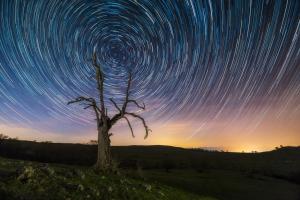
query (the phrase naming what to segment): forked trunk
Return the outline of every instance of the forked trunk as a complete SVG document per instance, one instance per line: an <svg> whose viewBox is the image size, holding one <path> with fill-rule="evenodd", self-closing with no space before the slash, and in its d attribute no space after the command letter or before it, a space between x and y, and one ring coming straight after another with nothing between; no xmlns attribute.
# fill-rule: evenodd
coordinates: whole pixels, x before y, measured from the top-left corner
<svg viewBox="0 0 300 200"><path fill-rule="evenodd" d="M107 172L111 170L112 161L111 160L110 142L108 132L110 130L104 127L99 127L98 130L98 152L96 165L95 167L97 171L102 172Z"/></svg>

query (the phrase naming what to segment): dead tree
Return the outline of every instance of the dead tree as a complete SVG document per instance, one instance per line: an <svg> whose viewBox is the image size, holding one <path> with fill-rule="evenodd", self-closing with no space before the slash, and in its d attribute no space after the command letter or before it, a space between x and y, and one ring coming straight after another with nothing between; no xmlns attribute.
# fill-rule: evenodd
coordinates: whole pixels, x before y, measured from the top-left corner
<svg viewBox="0 0 300 200"><path fill-rule="evenodd" d="M92 109L95 114L97 123L98 139L98 150L97 161L95 165L96 170L106 172L111 170L112 162L111 150L110 143L110 138L112 135L109 131L119 120L124 119L126 120L131 132L131 133L134 138L134 134L132 126L128 118L130 116L137 119L141 121L145 129L145 138L147 138L149 132L152 131L148 127L143 117L134 112L127 111L128 104L132 103L135 106L140 109L145 110L145 104L141 105L135 100L130 98L130 91L132 79L132 75L130 71L129 74L125 97L123 104L121 107L111 97L109 100L118 111L113 117L109 117L107 111L107 107L104 100L104 82L105 76L102 70L100 65L98 64L96 55L94 52L93 56L92 63L95 70L95 78L97 82L97 87L99 98L99 103L94 98L81 96L72 101L68 102L68 105L75 103L81 103L85 106L84 109Z"/></svg>

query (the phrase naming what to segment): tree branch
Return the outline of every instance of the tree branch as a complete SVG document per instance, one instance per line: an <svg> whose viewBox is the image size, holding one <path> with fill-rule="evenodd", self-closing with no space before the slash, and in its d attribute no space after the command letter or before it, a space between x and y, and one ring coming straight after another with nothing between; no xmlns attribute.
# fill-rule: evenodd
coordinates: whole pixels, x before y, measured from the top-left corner
<svg viewBox="0 0 300 200"><path fill-rule="evenodd" d="M96 103L96 100L93 98L89 97L89 98L82 96L78 97L75 100L71 101L68 102L67 105L73 104L74 103L87 102L89 103L85 105L84 109L86 109L92 107L93 107L94 110L97 118L97 120L101 118L100 117L99 113L102 113L100 109L98 107Z"/></svg>
<svg viewBox="0 0 300 200"><path fill-rule="evenodd" d="M95 70L95 78L97 82L97 89L99 93L99 103L97 103L95 99L81 96L72 101L68 101L68 105L74 103L83 102L84 109L93 108L97 118L97 127L103 129L108 132L113 125L119 120L123 118L126 120L131 132L133 138L135 137L132 126L129 119L124 115L129 115L142 121L142 123L145 129L146 133L144 138L146 139L151 131L148 127L143 117L135 113L127 112L126 111L128 103L133 103L136 107L140 109L145 110L145 103L140 104L135 100L129 98L132 81L132 74L129 70L128 76L127 85L124 102L121 108L112 97L109 99L117 110L120 112L116 114L111 118L108 116L107 107L105 106L104 95L104 74L102 70L100 65L98 64L97 59L96 53L93 53L92 64ZM105 140L109 139L112 135L110 132L105 135Z"/></svg>
<svg viewBox="0 0 300 200"><path fill-rule="evenodd" d="M117 121L123 117L122 112L116 114L111 118L110 122L111 126L115 124Z"/></svg>
<svg viewBox="0 0 300 200"><path fill-rule="evenodd" d="M115 114L112 118L111 121L111 125L115 124L115 123L123 117L124 117L129 99L130 90L132 78L131 72L129 72L129 76L127 84L126 92L125 96L125 100L123 104L122 109L119 108L116 103L113 99L110 99L116 108L118 109L119 113Z"/></svg>
<svg viewBox="0 0 300 200"><path fill-rule="evenodd" d="M144 138L145 140L148 136L149 132L153 131L147 127L149 126L147 126L145 121L144 118L134 113L127 113L127 112L124 114L130 115L141 120L145 129L146 133Z"/></svg>
<svg viewBox="0 0 300 200"><path fill-rule="evenodd" d="M121 112L121 110L115 101L111 98L108 100L110 100L118 111Z"/></svg>
<svg viewBox="0 0 300 200"><path fill-rule="evenodd" d="M88 97L79 96L81 97L77 97L75 100L71 101L70 101L67 103L68 105L71 104L83 101L92 102L90 103L96 102L95 99L91 98L86 98Z"/></svg>
<svg viewBox="0 0 300 200"><path fill-rule="evenodd" d="M125 95L125 99L124 103L122 107L122 112L125 113L129 99L130 91L131 83L132 79L132 75L130 71L129 73L129 76L127 84L126 94Z"/></svg>
<svg viewBox="0 0 300 200"><path fill-rule="evenodd" d="M123 118L127 121L129 127L132 134L132 137L135 137L132 126L131 126L130 122L127 117L124 116Z"/></svg>
<svg viewBox="0 0 300 200"><path fill-rule="evenodd" d="M144 102L143 105L139 105L136 100L128 100L128 103L132 102L133 103L139 108L145 110L145 106Z"/></svg>
<svg viewBox="0 0 300 200"><path fill-rule="evenodd" d="M104 95L103 93L104 91L103 87L104 83L104 75L100 66L97 62L97 57L95 52L93 55L93 66L95 67L96 71L96 78L98 87L97 88L99 92L100 105L102 116L105 116L105 112L106 108L105 110Z"/></svg>
<svg viewBox="0 0 300 200"><path fill-rule="evenodd" d="M87 104L85 108L84 106L84 109L87 109L94 106L93 104Z"/></svg>

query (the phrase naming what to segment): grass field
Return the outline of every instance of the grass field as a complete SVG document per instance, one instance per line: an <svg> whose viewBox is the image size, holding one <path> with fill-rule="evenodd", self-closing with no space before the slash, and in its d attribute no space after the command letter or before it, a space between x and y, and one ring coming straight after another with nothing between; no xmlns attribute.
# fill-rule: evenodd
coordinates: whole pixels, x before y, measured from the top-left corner
<svg viewBox="0 0 300 200"><path fill-rule="evenodd" d="M6 159L0 157L0 200L40 200L44 199L51 200L94 200L98 199L109 200L127 200L125 199L139 200L143 199L148 200L160 199L165 200L174 200L178 199L187 200L214 200L214 198L202 197L198 195L158 183L147 182L130 178L123 175L107 175L95 174L91 168L59 165L51 165L40 163L16 160Z"/></svg>
<svg viewBox="0 0 300 200"><path fill-rule="evenodd" d="M226 170L208 170L200 172L193 170L171 170L169 173L162 170L145 170L139 173L139 176L143 176L146 180L150 180L159 182L191 192L202 195L213 196L221 200L300 200L300 185L289 182L285 180L264 176L257 174L248 174Z"/></svg>
<svg viewBox="0 0 300 200"><path fill-rule="evenodd" d="M128 195L133 199L200 199L204 196L212 197L223 200L300 200L300 147L282 147L272 151L259 153L246 153L214 152L197 149L188 149L166 146L122 146L112 147L113 157L122 172L133 185L129 185L129 190L125 189L124 196ZM85 173L91 183L86 183L85 187L101 188L102 194L117 195L115 199L122 199L124 188L120 184L121 176L110 177L107 184L89 168L95 161L97 150L95 145L48 143L12 140L0 141L0 156L17 159L17 160L0 159L0 193L7 192L18 194L27 188L26 184L20 184L18 178L24 171L24 166L31 165L38 166L42 163L54 163L47 165L56 170L54 180L46 178L47 185L56 182L62 189L69 182L78 186L82 181L76 174ZM32 167L39 177L45 177L45 171L39 167ZM76 193L77 190L67 190L65 195L72 197L73 193L84 199L83 193ZM152 193L146 193L143 184L153 184ZM3 178L11 171L15 178L11 177L7 183ZM115 187L113 194L107 193L109 184ZM48 188L46 194L54 190L57 195L61 193L54 188ZM104 196L100 198L113 199L114 196ZM159 196L159 191L163 191L166 196ZM69 172L75 176L65 177ZM41 161L37 163L22 160ZM16 184L19 188L13 188ZM132 192L131 188L137 189Z"/></svg>

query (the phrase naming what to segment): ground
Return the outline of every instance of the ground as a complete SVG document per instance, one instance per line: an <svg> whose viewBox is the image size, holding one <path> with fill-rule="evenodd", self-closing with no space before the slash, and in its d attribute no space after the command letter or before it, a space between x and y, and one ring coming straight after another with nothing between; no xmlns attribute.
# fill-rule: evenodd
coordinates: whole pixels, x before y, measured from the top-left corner
<svg viewBox="0 0 300 200"><path fill-rule="evenodd" d="M238 171L222 170L205 170L201 171L181 169L183 170L171 170L167 172L164 170L143 170L139 176L143 176L146 180L154 180L187 191L202 195L213 196L221 200L252 200L256 199L269 200L300 200L300 185L281 179L256 174L242 173ZM137 176L136 172L132 172L132 174Z"/></svg>
<svg viewBox="0 0 300 200"><path fill-rule="evenodd" d="M131 199L167 199L212 199L205 196L221 200L300 200L300 147L282 147L270 152L256 153L246 153L212 152L199 149L187 149L164 146L134 146L112 147L115 162L119 167L122 175L106 176L100 176L94 173L89 166L96 162L97 146L93 145L46 143L12 140L4 140L0 145L0 156L21 159L19 160L9 160L0 157L0 196L0 200L8 193L14 195L9 199L23 199L20 197L27 197L27 199L50 199L50 197L38 195L51 195L51 199L67 199L60 196L75 199ZM28 191L33 191L38 194L31 197ZM41 161L39 163L21 161L23 160ZM55 164L47 165L42 163L61 163L61 165Z"/></svg>
<svg viewBox="0 0 300 200"><path fill-rule="evenodd" d="M90 168L84 167L60 165L32 162L19 160L5 159L0 157L0 200L12 200L16 199L21 200L36 200L45 199L50 200L59 199L76 200L95 199L104 200L113 199L118 200L122 199L151 200L157 199L168 200L214 200L215 198L204 197L178 189L154 182L131 178L121 174L110 174L112 175L97 174Z"/></svg>

